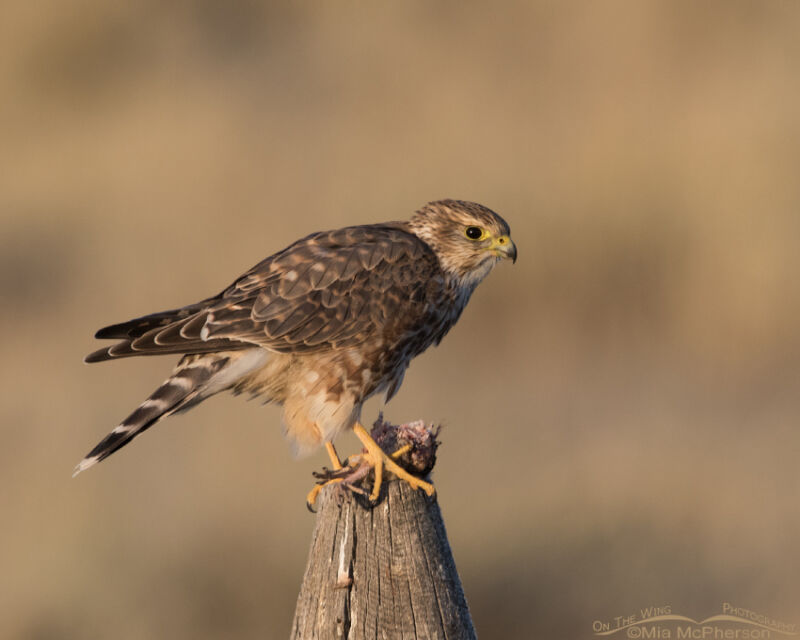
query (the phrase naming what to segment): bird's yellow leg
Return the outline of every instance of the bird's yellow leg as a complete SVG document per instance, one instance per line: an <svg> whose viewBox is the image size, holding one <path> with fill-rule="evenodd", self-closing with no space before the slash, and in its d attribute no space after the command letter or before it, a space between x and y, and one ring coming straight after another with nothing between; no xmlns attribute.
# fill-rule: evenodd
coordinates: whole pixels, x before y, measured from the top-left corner
<svg viewBox="0 0 800 640"><path fill-rule="evenodd" d="M343 465L339 458L335 448L332 442L326 440L325 447L330 459L334 470L340 470Z"/></svg>
<svg viewBox="0 0 800 640"><path fill-rule="evenodd" d="M312 511L319 494L323 488L329 485L342 482L343 478L334 478L325 482L315 485L312 489L307 495L306 501L308 509Z"/></svg>
<svg viewBox="0 0 800 640"><path fill-rule="evenodd" d="M321 490L327 485L341 482L343 478L333 478L319 484L315 485L307 495L306 501L309 509L312 509ZM325 442L325 446L333 467L334 472L343 469L343 464L339 458L334 445L330 442Z"/></svg>
<svg viewBox="0 0 800 640"><path fill-rule="evenodd" d="M368 432L360 423L356 423L353 428L355 434L367 450L375 471L375 480L370 500L376 501L380 493L384 466L396 476L405 481L414 489L423 489L428 496L434 495L435 490L432 485L410 474L396 463L391 456L385 453Z"/></svg>

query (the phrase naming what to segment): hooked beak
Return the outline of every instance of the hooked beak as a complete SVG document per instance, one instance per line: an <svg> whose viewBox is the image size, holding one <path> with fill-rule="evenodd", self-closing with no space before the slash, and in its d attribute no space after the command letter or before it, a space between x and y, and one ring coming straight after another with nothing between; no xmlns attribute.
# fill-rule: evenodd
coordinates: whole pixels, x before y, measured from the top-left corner
<svg viewBox="0 0 800 640"><path fill-rule="evenodd" d="M510 258L514 264L517 258L517 247L508 235L502 235L493 240L490 249L496 255L501 258Z"/></svg>

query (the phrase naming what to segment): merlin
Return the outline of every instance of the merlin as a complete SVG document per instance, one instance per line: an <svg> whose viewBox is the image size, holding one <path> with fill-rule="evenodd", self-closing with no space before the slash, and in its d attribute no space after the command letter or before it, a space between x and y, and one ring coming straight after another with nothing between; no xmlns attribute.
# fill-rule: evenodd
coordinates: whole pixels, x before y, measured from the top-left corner
<svg viewBox="0 0 800 640"><path fill-rule="evenodd" d="M426 204L407 221L353 226L331 231L313 233L258 263L217 295L180 308L152 314L100 329L94 337L118 341L86 356L86 363L136 356L182 354L173 374L87 454L74 470L76 475L117 451L162 418L186 410L222 390L248 394L283 406L283 428L294 454L302 457L324 444L336 470L343 467L332 444L337 435L351 428L364 446L375 477L370 499L377 500L384 468L431 496L434 490L431 484L408 473L380 448L360 422L362 404L375 393L385 393L386 403L397 393L411 359L440 342L457 321L474 290L502 257L515 261L518 254L507 223L493 211L475 202L443 200Z"/></svg>

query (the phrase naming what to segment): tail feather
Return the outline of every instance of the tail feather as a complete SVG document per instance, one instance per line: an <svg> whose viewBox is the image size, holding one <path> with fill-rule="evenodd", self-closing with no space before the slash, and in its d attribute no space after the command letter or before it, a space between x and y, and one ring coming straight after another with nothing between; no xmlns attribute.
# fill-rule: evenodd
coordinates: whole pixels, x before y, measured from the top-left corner
<svg viewBox="0 0 800 640"><path fill-rule="evenodd" d="M91 353L84 358L84 362L91 363L126 357L145 355L192 354L251 348L252 344L229 338L203 339L202 330L209 316L208 307L216 298L212 298L181 308L157 313L102 328L95 333L96 338L121 340L115 344L103 347Z"/></svg>
<svg viewBox="0 0 800 640"><path fill-rule="evenodd" d="M210 379L228 363L229 358L224 356L190 355L182 359L171 376L163 383L132 413L95 446L75 468L73 477L111 455L162 418L201 401L210 394L204 394L205 388Z"/></svg>
<svg viewBox="0 0 800 640"><path fill-rule="evenodd" d="M199 341L189 344L171 346L148 350L140 350L133 347L131 340L125 340L110 346L104 347L91 353L84 358L84 363L92 363L127 357L147 355L147 356L158 355L187 354L185 353L198 354L252 348L252 344L240 343L224 339L204 341Z"/></svg>
<svg viewBox="0 0 800 640"><path fill-rule="evenodd" d="M214 298L210 298L200 302L180 308L155 313L101 328L95 334L95 338L102 339L134 339L143 335L154 328L165 327L175 322L186 318L205 308Z"/></svg>

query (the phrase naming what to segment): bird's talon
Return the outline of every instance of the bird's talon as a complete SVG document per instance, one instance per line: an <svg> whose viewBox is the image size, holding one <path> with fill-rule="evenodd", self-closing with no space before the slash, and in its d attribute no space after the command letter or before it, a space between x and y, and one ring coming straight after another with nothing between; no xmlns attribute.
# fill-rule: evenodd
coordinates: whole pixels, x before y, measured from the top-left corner
<svg viewBox="0 0 800 640"><path fill-rule="evenodd" d="M325 481L318 482L307 495L306 500L307 507L312 513L316 513L313 508L320 493L324 487L333 484L340 483L344 480L341 478L332 478Z"/></svg>
<svg viewBox="0 0 800 640"><path fill-rule="evenodd" d="M342 466L332 470L324 467L322 471L313 472L314 477L320 480L307 496L307 504L312 511L317 498L324 487L330 484L339 483L345 489L366 497L373 504L379 502L385 469L404 481L414 490L422 489L428 497L434 496L436 492L432 484L414 475L399 465L395 460L412 450L414 445L407 444L400 447L391 454L385 452L360 424L355 424L354 431L365 447L362 453L348 457ZM359 483L370 474L371 470L374 475L371 491L367 492Z"/></svg>

